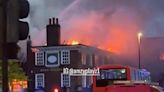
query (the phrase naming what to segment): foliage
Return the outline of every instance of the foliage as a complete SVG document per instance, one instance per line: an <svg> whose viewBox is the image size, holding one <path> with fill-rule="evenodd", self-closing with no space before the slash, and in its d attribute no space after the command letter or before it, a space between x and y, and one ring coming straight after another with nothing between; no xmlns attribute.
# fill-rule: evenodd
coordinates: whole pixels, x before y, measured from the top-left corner
<svg viewBox="0 0 164 92"><path fill-rule="evenodd" d="M17 60L8 60L8 79L10 83L15 79L22 80L27 80L27 76L25 76L25 72L24 74L23 70L20 66ZM2 84L2 62L0 59L0 80L1 80L0 84Z"/></svg>

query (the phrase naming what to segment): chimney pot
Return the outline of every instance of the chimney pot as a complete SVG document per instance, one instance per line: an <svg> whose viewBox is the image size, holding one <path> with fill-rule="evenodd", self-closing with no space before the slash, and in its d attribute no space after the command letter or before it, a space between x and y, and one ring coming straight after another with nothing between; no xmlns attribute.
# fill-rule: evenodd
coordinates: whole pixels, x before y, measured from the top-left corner
<svg viewBox="0 0 164 92"><path fill-rule="evenodd" d="M56 24L59 24L58 18L56 18Z"/></svg>
<svg viewBox="0 0 164 92"><path fill-rule="evenodd" d="M49 18L49 25L51 25L51 18Z"/></svg>
<svg viewBox="0 0 164 92"><path fill-rule="evenodd" d="M55 24L55 18L53 16L53 24Z"/></svg>

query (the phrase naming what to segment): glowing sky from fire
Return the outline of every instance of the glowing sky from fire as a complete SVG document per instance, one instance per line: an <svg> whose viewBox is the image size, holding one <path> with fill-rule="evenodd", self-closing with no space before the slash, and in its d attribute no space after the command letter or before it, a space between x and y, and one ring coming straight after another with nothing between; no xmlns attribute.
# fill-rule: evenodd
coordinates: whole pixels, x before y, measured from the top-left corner
<svg viewBox="0 0 164 92"><path fill-rule="evenodd" d="M104 49L108 50L110 47L110 51L111 50L118 53L125 51L127 47L128 46L136 43L137 34L137 30L139 30L137 26L138 25L136 22L138 18L132 14L130 15L126 14L127 12L126 10L122 9L121 9L116 12L115 13L111 19L106 19L105 15L103 14L99 14L95 12L92 12L88 15L81 16L70 20L69 23L73 25L67 27L69 28L64 28L66 31L63 32L64 39L68 39L68 41L71 41L75 39L81 43L98 47ZM68 36L64 36L66 33L67 35Z"/></svg>
<svg viewBox="0 0 164 92"><path fill-rule="evenodd" d="M60 19L62 36L62 42L70 43L73 41L77 41L83 44L94 46L107 50L109 50L117 54L128 55L126 54L133 55L137 53L137 32L142 31L144 34L144 36L164 36L163 28L162 24L164 24L164 11L161 9L164 9L164 2L161 0L70 0L71 3L62 1L67 7L58 2L59 5L55 4L56 0L49 0L46 2L42 0L37 0L34 2L30 1L35 9L31 13L30 20L32 28L31 29L36 30L31 32L32 36L34 45L41 45L46 42L45 38L45 31L44 27L46 26L49 17L53 17L58 15ZM40 7L37 11L36 7ZM36 2L41 4L35 4ZM41 29L43 31L37 31Z"/></svg>

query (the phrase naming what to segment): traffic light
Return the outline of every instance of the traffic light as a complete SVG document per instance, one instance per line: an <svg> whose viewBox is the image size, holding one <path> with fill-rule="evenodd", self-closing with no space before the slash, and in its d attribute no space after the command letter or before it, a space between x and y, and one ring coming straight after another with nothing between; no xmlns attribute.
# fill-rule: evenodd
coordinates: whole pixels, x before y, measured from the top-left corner
<svg viewBox="0 0 164 92"><path fill-rule="evenodd" d="M26 18L28 16L30 8L29 6L29 2L26 0L10 0L8 1L7 12L7 43L16 43L20 40L25 40L27 38L29 31L29 27L28 23L24 21L20 21L20 19Z"/></svg>
<svg viewBox="0 0 164 92"><path fill-rule="evenodd" d="M20 19L26 18L28 16L30 8L29 2L26 0L0 0L0 58L2 58L2 53L3 43L7 43L7 47L6 45L7 51L7 55L9 59L15 59L18 57L16 57L19 49L19 45L18 47L17 43L20 40L25 40L27 37L29 33L29 26L27 22L25 21L21 21ZM6 38L5 40L4 37ZM5 36L3 35L5 34ZM5 29L7 30L4 30ZM13 57L10 57L11 56Z"/></svg>
<svg viewBox="0 0 164 92"><path fill-rule="evenodd" d="M19 20L25 18L28 16L30 8L29 6L29 2L26 0L9 0L7 6L7 34L6 38L7 44L7 57L10 59L17 59L17 54L20 49L20 48L17 44L17 42L21 40L25 40L28 36L29 32L29 26L27 22L25 21Z"/></svg>

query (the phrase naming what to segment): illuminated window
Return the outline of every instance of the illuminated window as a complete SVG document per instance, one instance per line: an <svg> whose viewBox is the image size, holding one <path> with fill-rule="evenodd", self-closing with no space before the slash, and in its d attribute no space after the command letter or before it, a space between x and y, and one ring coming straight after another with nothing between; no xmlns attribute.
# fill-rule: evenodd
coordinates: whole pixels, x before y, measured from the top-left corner
<svg viewBox="0 0 164 92"><path fill-rule="evenodd" d="M70 87L70 76L67 74L61 74L61 87Z"/></svg>
<svg viewBox="0 0 164 92"><path fill-rule="evenodd" d="M35 74L35 88L44 88L44 74L42 73L38 73L40 74Z"/></svg>
<svg viewBox="0 0 164 92"><path fill-rule="evenodd" d="M24 90L26 88L28 88L28 82L27 81L23 81L23 86Z"/></svg>
<svg viewBox="0 0 164 92"><path fill-rule="evenodd" d="M35 65L38 66L44 65L44 52L36 52L35 55Z"/></svg>
<svg viewBox="0 0 164 92"><path fill-rule="evenodd" d="M66 64L70 64L70 51L68 50L62 50L61 53L61 64L64 64L62 65Z"/></svg>

